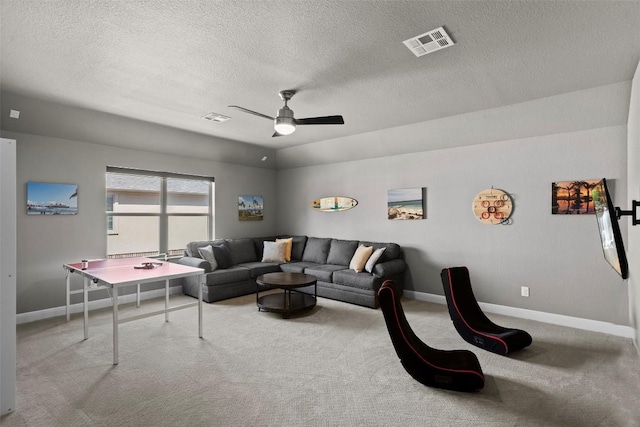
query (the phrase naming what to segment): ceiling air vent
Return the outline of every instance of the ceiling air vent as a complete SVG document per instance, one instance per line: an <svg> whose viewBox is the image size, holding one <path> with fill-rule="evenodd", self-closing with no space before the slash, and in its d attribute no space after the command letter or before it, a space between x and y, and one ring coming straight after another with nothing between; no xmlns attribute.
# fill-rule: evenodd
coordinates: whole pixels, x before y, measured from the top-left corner
<svg viewBox="0 0 640 427"><path fill-rule="evenodd" d="M455 44L446 32L443 27L440 27L404 41L403 43L418 57L449 47Z"/></svg>
<svg viewBox="0 0 640 427"><path fill-rule="evenodd" d="M224 122L230 119L230 117L215 113L212 112L201 117L203 119L210 121L219 123Z"/></svg>

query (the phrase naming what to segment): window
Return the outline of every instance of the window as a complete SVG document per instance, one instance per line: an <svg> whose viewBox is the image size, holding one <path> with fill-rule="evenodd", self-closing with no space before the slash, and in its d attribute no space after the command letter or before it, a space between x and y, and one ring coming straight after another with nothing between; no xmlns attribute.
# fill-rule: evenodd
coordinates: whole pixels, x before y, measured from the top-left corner
<svg viewBox="0 0 640 427"><path fill-rule="evenodd" d="M213 178L110 167L107 167L106 184L107 252L109 258L121 258L135 256L152 256L163 254L170 256L177 256L182 254L187 243L196 240L211 240L213 235L213 196L214 182Z"/></svg>
<svg viewBox="0 0 640 427"><path fill-rule="evenodd" d="M115 199L116 195L112 193L112 194L107 193L107 212L112 212L114 211L114 207ZM115 224L113 216L108 216L107 219L107 230L109 234L116 234Z"/></svg>

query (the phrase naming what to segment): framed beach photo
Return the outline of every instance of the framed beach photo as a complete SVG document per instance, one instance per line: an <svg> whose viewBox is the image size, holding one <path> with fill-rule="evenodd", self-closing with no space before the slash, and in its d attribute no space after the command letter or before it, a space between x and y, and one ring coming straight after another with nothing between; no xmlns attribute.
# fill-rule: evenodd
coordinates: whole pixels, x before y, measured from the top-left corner
<svg viewBox="0 0 640 427"><path fill-rule="evenodd" d="M239 196L238 201L238 213L240 221L252 221L263 220L263 196Z"/></svg>
<svg viewBox="0 0 640 427"><path fill-rule="evenodd" d="M387 208L389 220L413 220L425 218L426 190L425 186L415 188L393 189L387 191Z"/></svg>
<svg viewBox="0 0 640 427"><path fill-rule="evenodd" d="M77 215L78 185L74 184L44 183L46 182L27 182L27 215Z"/></svg>

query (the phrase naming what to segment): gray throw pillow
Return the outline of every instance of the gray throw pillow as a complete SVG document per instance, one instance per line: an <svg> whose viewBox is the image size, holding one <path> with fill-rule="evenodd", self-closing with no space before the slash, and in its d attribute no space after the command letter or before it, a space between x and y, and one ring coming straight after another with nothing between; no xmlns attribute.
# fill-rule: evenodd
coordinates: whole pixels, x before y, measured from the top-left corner
<svg viewBox="0 0 640 427"><path fill-rule="evenodd" d="M231 256L230 247L226 241L219 244L212 245L213 252L219 269L226 269L232 266L232 260Z"/></svg>
<svg viewBox="0 0 640 427"><path fill-rule="evenodd" d="M209 246L199 248L197 249L199 254L201 258L209 262L212 271L217 270L218 266L216 259L214 255L213 248L211 245L207 245Z"/></svg>

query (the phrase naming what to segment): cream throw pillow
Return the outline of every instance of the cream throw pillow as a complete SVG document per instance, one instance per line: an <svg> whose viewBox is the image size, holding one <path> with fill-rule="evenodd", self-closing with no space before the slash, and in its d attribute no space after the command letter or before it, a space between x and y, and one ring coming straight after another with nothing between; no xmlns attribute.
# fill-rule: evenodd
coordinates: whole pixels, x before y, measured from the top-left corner
<svg viewBox="0 0 640 427"><path fill-rule="evenodd" d="M360 245L354 254L350 263L349 268L354 270L357 273L362 272L364 269L366 263L373 251L373 247L369 246Z"/></svg>
<svg viewBox="0 0 640 427"><path fill-rule="evenodd" d="M285 262L286 244L285 242L276 242L264 241L264 248L262 262Z"/></svg>
<svg viewBox="0 0 640 427"><path fill-rule="evenodd" d="M288 262L291 261L292 245L293 238L284 238L280 239L276 239L276 242L285 242L286 244L285 260Z"/></svg>
<svg viewBox="0 0 640 427"><path fill-rule="evenodd" d="M386 248L382 247L375 250L367 261L365 265L365 270L370 273L372 273L374 267L377 262Z"/></svg>
<svg viewBox="0 0 640 427"><path fill-rule="evenodd" d="M205 247L198 248L198 252L202 259L208 261L211 267L211 271L215 271L218 267L218 265L214 255L212 246L210 245L209 245Z"/></svg>

